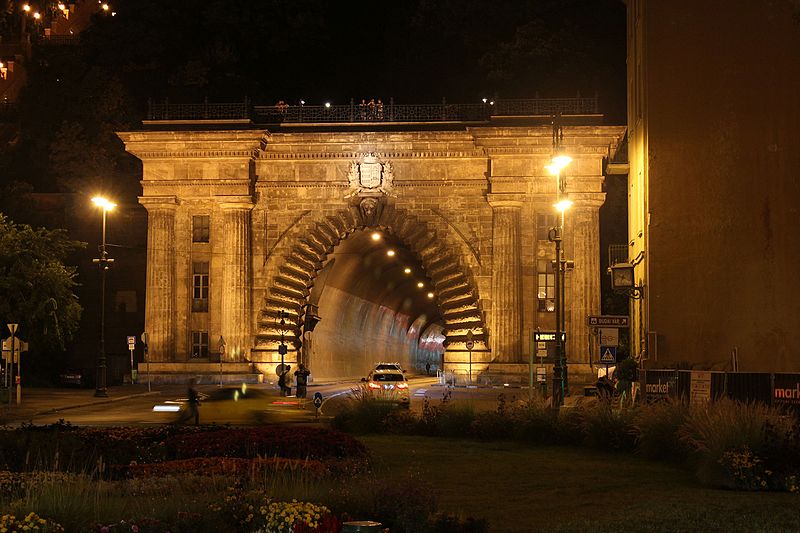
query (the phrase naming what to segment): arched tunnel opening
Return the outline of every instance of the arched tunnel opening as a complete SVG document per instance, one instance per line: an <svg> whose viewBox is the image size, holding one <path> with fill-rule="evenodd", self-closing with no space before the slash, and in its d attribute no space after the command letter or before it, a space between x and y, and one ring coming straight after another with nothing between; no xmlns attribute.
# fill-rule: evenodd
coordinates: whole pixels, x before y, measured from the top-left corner
<svg viewBox="0 0 800 533"><path fill-rule="evenodd" d="M381 229L356 230L339 243L327 257L310 290L309 303L317 307L320 321L313 331L304 333L305 358L314 376L319 379L364 377L378 362L398 362L411 373L425 370L428 363L433 370L440 366L444 349L444 327L432 281L426 274L417 255L388 231Z"/></svg>

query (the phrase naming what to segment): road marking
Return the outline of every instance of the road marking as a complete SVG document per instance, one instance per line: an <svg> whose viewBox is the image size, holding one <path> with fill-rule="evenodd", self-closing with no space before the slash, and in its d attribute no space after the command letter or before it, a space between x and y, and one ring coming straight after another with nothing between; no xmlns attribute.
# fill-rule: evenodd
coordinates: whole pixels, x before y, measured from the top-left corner
<svg viewBox="0 0 800 533"><path fill-rule="evenodd" d="M414 394L415 397L420 396L418 397L425 396L427 389L418 389Z"/></svg>

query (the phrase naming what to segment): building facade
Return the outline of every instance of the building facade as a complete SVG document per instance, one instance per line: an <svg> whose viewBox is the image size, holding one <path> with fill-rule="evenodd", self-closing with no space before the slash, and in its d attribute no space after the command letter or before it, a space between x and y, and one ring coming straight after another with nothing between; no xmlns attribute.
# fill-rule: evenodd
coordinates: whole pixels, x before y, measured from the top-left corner
<svg viewBox="0 0 800 533"><path fill-rule="evenodd" d="M752 371L800 371L800 282L796 273L800 265L800 232L797 224L800 202L800 145L798 92L800 83L800 27L796 2L749 3L628 0L629 244L628 259L635 267L635 282L644 296L632 302L633 348L649 367L671 366Z"/></svg>
<svg viewBox="0 0 800 533"><path fill-rule="evenodd" d="M159 370L246 372L247 368L269 375L277 364L303 361L331 376L362 376L375 360L400 360L408 366L422 366L432 358L435 367L476 376L527 376L533 330L553 330L553 244L547 240L548 229L555 224L556 181L545 169L553 154L551 117L528 118L523 126L494 120L434 124L385 123L368 126L356 123L286 125L261 128L249 122L151 120L143 131L120 133L127 150L143 161L141 204L148 210L148 247L146 321L150 362ZM598 210L603 203L603 165L624 136L624 126L600 126L598 116L565 117L562 146L574 160L567 171L567 192L574 205L565 218L565 247L575 266L566 280L568 361L579 371L589 371L591 337L584 317L600 311ZM410 264L433 305L429 307L409 295L413 289L403 285L383 253L368 259L368 231L399 249L396 258Z"/></svg>

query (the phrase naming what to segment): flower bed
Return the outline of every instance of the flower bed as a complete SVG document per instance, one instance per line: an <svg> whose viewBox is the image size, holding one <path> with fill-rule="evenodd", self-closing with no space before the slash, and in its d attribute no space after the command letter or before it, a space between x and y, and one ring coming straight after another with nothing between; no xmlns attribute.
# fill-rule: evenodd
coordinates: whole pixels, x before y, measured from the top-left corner
<svg viewBox="0 0 800 533"><path fill-rule="evenodd" d="M159 463L141 464L132 464L125 467L130 477L139 478L190 473L198 475L221 475L238 476L269 471L299 471L312 476L320 476L329 472L328 468L322 461L310 459L306 460L279 458L281 457L252 459L246 458L224 457L201 457L195 458L167 461Z"/></svg>
<svg viewBox="0 0 800 533"><path fill-rule="evenodd" d="M307 458L320 459L354 457L367 457L367 450L365 446L347 434L331 430L306 427L266 426L254 428L230 428L198 434L178 434L166 440L165 445L174 455L175 459L195 457L270 457L274 456L303 459Z"/></svg>

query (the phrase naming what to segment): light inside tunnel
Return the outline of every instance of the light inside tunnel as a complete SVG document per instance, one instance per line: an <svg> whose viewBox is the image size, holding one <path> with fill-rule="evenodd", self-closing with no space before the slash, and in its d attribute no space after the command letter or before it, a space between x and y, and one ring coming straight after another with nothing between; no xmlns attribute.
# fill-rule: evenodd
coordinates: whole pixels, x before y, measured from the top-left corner
<svg viewBox="0 0 800 533"><path fill-rule="evenodd" d="M321 320L303 346L305 361L316 379L364 377L379 361L396 361L413 374L416 368L424 370L426 362L439 362L444 349L443 320L432 291L419 291L416 287L432 286L417 255L389 230L378 234L387 247L374 245L376 230L358 230L339 243L327 257L312 286L309 301L317 306Z"/></svg>

